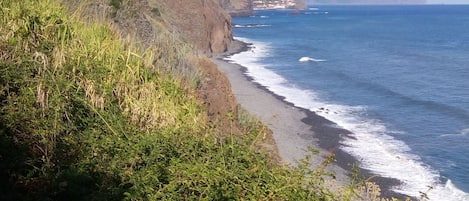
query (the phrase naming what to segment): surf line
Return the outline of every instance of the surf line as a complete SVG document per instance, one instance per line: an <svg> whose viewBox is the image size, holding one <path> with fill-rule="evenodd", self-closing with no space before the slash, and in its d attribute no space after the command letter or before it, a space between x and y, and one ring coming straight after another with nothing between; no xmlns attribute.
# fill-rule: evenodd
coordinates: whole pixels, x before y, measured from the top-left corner
<svg viewBox="0 0 469 201"><path fill-rule="evenodd" d="M302 62L307 62L311 61L316 62L322 62L327 61L322 59L317 59L309 57L304 56L306 57L302 57L297 61Z"/></svg>

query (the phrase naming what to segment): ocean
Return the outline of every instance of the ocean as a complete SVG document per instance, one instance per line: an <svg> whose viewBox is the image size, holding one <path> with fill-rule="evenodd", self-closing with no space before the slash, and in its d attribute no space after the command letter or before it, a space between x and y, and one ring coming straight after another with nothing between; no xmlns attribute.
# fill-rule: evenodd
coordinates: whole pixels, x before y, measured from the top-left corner
<svg viewBox="0 0 469 201"><path fill-rule="evenodd" d="M340 141L340 148L360 161L360 167L380 176L401 180L402 185L393 187L392 191L419 198L424 191L431 200L469 200L469 6L455 5L428 5L424 6L327 6L311 7L297 15L289 10L276 10L256 11L253 16L233 18L234 34L237 39L251 44L251 50L231 56L230 60L246 67L246 74L256 82L298 107L310 110L332 121L353 133Z"/></svg>

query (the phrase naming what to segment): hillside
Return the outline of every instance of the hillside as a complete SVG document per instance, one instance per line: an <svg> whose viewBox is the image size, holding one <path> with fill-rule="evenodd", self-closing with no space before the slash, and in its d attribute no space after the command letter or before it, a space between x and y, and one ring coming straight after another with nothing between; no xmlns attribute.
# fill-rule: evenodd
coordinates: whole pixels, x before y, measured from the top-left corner
<svg viewBox="0 0 469 201"><path fill-rule="evenodd" d="M356 5L363 4L389 5L396 4L425 4L427 0L305 0L306 3L310 5L319 4L317 5L338 4L346 5L349 4L358 4Z"/></svg>
<svg viewBox="0 0 469 201"><path fill-rule="evenodd" d="M275 154L263 148L269 137L269 130L255 119L238 107L232 95L229 83L207 56L225 51L231 41L231 19L215 1L152 0L96 0L82 1L64 0L25 1L3 0L0 6L0 200L303 200L349 200L356 196L357 183L333 193L324 183L334 177L323 169L332 159L327 160L315 169L311 169L307 158L297 167L286 167L275 163Z"/></svg>
<svg viewBox="0 0 469 201"><path fill-rule="evenodd" d="M253 11L257 9L302 9L306 8L306 4L301 0L218 0L219 4L232 16L248 16L252 15Z"/></svg>
<svg viewBox="0 0 469 201"><path fill-rule="evenodd" d="M253 10L253 1L251 0L219 0L219 4L226 10L227 10L230 15L233 16L249 16L252 14Z"/></svg>
<svg viewBox="0 0 469 201"><path fill-rule="evenodd" d="M306 8L306 5L300 0L253 0L253 5L254 9L302 9Z"/></svg>
<svg viewBox="0 0 469 201"><path fill-rule="evenodd" d="M158 0L160 1L153 1L160 6L163 11L167 16L167 20L172 26L177 28L189 41L205 54L218 53L225 52L232 39L232 32L231 19L223 10L220 5L212 1L196 1L174 0Z"/></svg>

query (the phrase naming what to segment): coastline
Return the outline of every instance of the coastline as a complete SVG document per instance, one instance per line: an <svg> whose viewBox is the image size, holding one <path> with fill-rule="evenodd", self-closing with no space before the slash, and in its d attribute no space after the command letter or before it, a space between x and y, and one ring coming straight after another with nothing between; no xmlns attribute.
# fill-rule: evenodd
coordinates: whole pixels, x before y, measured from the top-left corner
<svg viewBox="0 0 469 201"><path fill-rule="evenodd" d="M294 165L311 152L307 151L309 147L319 151L319 155L312 158L312 168L316 167L324 161L326 156L333 154L336 160L328 166L327 171L335 174L335 179L332 183L332 186L345 186L350 184L351 176L353 169L358 165L359 161L339 148L341 138L346 136L351 133L344 129L337 127L335 123L309 110L297 107L290 103L285 101L284 98L271 92L265 87L257 83L253 82L251 78L245 74L246 68L240 65L224 60L228 56L250 50L249 44L236 40L235 39L230 46L227 52L215 56L211 59L218 67L221 72L225 74L231 84L231 89L236 99L237 103L251 114L255 116L272 130L274 141L280 157L283 164ZM377 176L364 169L359 168L360 177L378 184L381 188L382 196L387 197L405 198L406 196L391 191L392 187L401 184L396 180Z"/></svg>
<svg viewBox="0 0 469 201"><path fill-rule="evenodd" d="M320 165L323 161L325 155L331 153L328 148L320 145L316 131L317 127L313 127L309 124L314 124L318 126L328 120L324 119L322 121L317 119L322 117L315 115L307 114L304 109L293 106L292 104L284 101L283 98L269 91L264 87L252 81L252 79L244 74L246 69L242 66L223 60L228 56L241 52L248 51L250 48L243 42L235 40L229 49L226 53L215 56L212 60L218 67L228 78L231 84L231 88L238 104L260 120L272 130L274 140L278 149L279 155L283 164L293 165L298 162L309 154L308 147L318 150L323 155L313 159L313 166ZM344 184L348 181L347 172L344 168L331 164L328 170L336 174L336 177L340 184ZM332 141L324 144L334 144ZM336 128L328 127L332 129Z"/></svg>

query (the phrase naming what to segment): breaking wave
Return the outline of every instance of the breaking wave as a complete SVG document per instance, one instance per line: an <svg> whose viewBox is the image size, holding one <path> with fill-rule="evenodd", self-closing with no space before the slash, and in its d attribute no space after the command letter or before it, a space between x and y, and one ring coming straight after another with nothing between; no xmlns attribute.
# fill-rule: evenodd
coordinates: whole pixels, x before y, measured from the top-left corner
<svg viewBox="0 0 469 201"><path fill-rule="evenodd" d="M363 106L344 105L326 102L314 91L302 89L294 85L280 75L266 68L266 65L262 63L262 59L266 57L270 54L270 48L269 43L265 43L245 38L235 38L251 44L251 48L255 51L248 51L233 55L226 59L243 66L247 69L246 74L252 78L254 82L257 82L279 96L285 97L285 101L289 102L298 107L304 108L314 112L334 122L339 126L352 132L351 136L341 140L341 148L355 157L360 163L361 167L381 176L396 179L402 182L402 185L396 187L390 190L410 196L416 197L420 197L422 192L426 194L431 200L469 200L469 194L458 189L450 180L443 177L436 171L421 161L420 157L412 153L410 148L403 142L392 137L390 134L401 132L390 130L379 120L366 117L367 107ZM317 61L319 60L309 57L301 57L299 61ZM461 133L468 133L469 131L465 129Z"/></svg>
<svg viewBox="0 0 469 201"><path fill-rule="evenodd" d="M316 62L322 62L327 61L322 59L317 59L309 57L302 57L297 61L303 62L307 62L311 61Z"/></svg>
<svg viewBox="0 0 469 201"><path fill-rule="evenodd" d="M248 28L263 27L268 27L272 25L260 24L235 24L234 27L239 28Z"/></svg>

